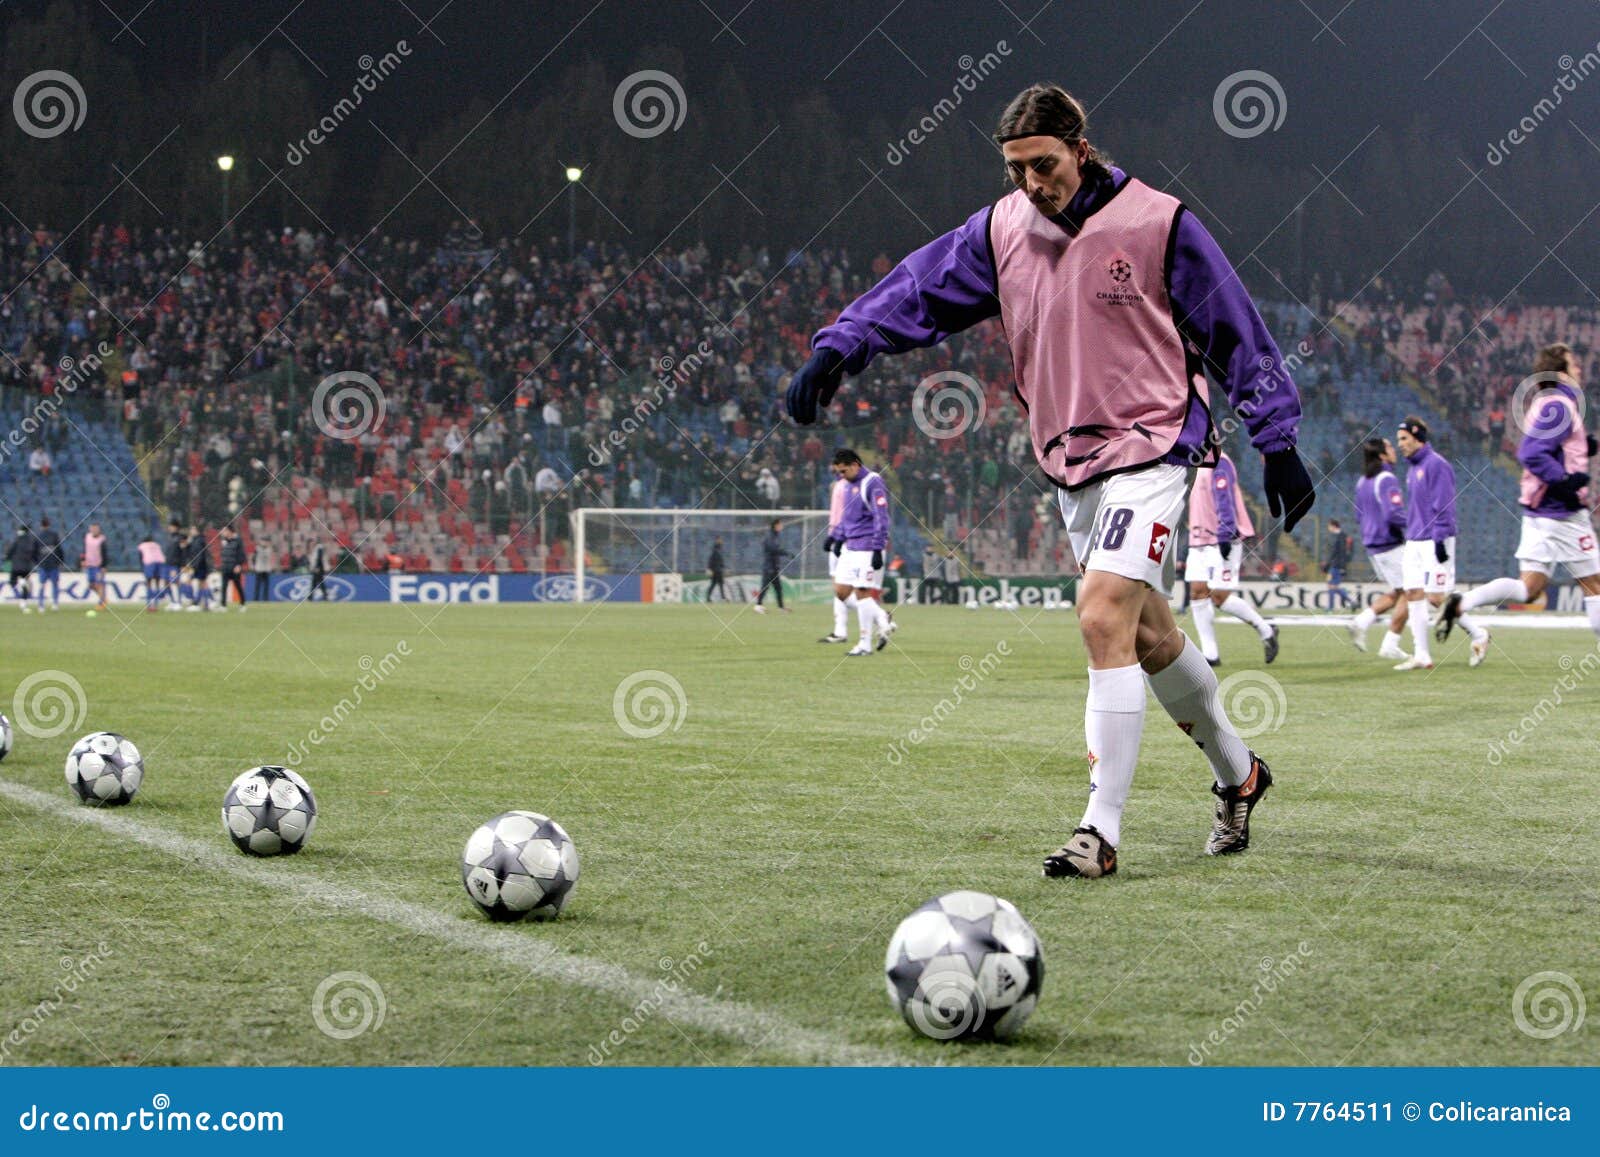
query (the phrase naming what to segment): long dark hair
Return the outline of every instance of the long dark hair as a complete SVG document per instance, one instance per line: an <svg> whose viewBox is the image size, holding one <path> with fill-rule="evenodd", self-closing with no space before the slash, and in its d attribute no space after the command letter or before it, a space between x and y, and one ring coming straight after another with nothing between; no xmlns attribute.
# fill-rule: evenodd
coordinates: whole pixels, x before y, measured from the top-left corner
<svg viewBox="0 0 1600 1157"><path fill-rule="evenodd" d="M995 135L997 143L1030 136L1049 136L1074 146L1085 137L1088 130L1086 110L1080 101L1059 84L1037 83L1021 91L1011 100L1002 114ZM1089 143L1087 159L1083 166L1086 175L1109 175L1112 158Z"/></svg>
<svg viewBox="0 0 1600 1157"><path fill-rule="evenodd" d="M1363 444L1363 476L1369 478L1375 476L1385 464L1381 458L1386 449L1385 440L1380 438L1369 438Z"/></svg>

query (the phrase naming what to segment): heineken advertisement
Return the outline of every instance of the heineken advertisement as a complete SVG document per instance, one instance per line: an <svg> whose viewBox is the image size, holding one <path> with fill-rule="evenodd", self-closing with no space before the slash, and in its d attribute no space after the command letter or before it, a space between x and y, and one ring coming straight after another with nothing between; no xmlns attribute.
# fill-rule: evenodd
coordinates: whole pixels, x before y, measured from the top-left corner
<svg viewBox="0 0 1600 1157"><path fill-rule="evenodd" d="M982 606L1000 603L1047 607L1072 606L1077 578L1074 576L1019 576L995 578L969 577L955 585L936 580L897 578L890 581L887 600L895 603L952 604L976 604Z"/></svg>
<svg viewBox="0 0 1600 1157"><path fill-rule="evenodd" d="M1002 578L968 578L958 584L899 577L888 580L885 600L891 603L954 604L984 606L1015 603L1020 606L1056 607L1072 605L1077 578L1060 576ZM708 583L702 576L691 579L657 575L654 587L654 601L707 602ZM833 582L826 578L784 579L783 586L785 603L807 604L830 603L833 598ZM759 574L729 574L724 581L725 594L730 602L745 603L753 601L760 588ZM724 592L718 591L712 601L720 601ZM770 592L766 601L775 606L775 599Z"/></svg>

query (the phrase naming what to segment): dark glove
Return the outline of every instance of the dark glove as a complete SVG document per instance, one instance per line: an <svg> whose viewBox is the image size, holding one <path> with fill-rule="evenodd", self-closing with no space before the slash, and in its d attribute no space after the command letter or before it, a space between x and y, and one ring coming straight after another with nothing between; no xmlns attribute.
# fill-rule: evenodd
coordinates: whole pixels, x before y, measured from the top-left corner
<svg viewBox="0 0 1600 1157"><path fill-rule="evenodd" d="M1230 559L1232 551L1232 542L1222 542L1218 544L1221 556L1225 562Z"/></svg>
<svg viewBox="0 0 1600 1157"><path fill-rule="evenodd" d="M1581 504L1579 493L1590 481L1590 475L1583 472L1573 472L1558 482L1547 484L1546 493L1575 506Z"/></svg>
<svg viewBox="0 0 1600 1157"><path fill-rule="evenodd" d="M840 387L843 378L842 357L837 351L824 347L816 350L792 380L786 395L786 409L792 419L803 426L816 422L819 406L827 407Z"/></svg>
<svg viewBox="0 0 1600 1157"><path fill-rule="evenodd" d="M1446 543L1442 540L1435 540L1434 545L1434 553L1437 563L1444 564L1449 561L1449 555Z"/></svg>
<svg viewBox="0 0 1600 1157"><path fill-rule="evenodd" d="M1269 511L1273 517L1283 516L1284 521L1283 529L1287 534L1311 510L1315 499L1315 489L1302 461L1294 448L1264 454L1264 483Z"/></svg>
<svg viewBox="0 0 1600 1157"><path fill-rule="evenodd" d="M837 554L839 544L837 539L830 537L825 538L824 548L825 554Z"/></svg>
<svg viewBox="0 0 1600 1157"><path fill-rule="evenodd" d="M842 538L833 539L832 552L836 558L840 556L845 545L845 540Z"/></svg>
<svg viewBox="0 0 1600 1157"><path fill-rule="evenodd" d="M873 550L871 557L871 563L872 569L877 570L882 568L884 564L884 558L882 550Z"/></svg>

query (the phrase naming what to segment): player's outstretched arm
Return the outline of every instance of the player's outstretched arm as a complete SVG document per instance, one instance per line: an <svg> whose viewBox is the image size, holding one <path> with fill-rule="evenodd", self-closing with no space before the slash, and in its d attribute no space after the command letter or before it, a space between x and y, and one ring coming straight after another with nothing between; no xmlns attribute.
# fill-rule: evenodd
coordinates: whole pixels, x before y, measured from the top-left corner
<svg viewBox="0 0 1600 1157"><path fill-rule="evenodd" d="M1171 304L1178 329L1197 346L1209 374L1222 382L1234 409L1244 421L1253 445L1264 457L1264 486L1271 515L1284 518L1284 531L1290 531L1313 507L1316 490L1295 448L1301 409L1297 388L1284 367L1281 354L1247 291L1214 239L1194 215L1184 209L1175 224L1172 264L1169 274Z"/></svg>
<svg viewBox="0 0 1600 1157"><path fill-rule="evenodd" d="M935 345L952 335L999 314L994 268L989 252L988 229L991 207L983 208L960 227L908 255L883 280L843 310L837 319L814 336L812 356L791 381L785 402L789 415L800 424L815 422L818 408L828 406L846 374L859 374L875 357Z"/></svg>

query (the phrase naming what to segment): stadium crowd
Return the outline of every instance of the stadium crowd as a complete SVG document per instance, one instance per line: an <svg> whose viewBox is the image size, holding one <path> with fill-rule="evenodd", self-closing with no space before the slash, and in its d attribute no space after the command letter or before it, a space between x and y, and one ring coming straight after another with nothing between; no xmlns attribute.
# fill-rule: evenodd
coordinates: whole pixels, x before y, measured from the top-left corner
<svg viewBox="0 0 1600 1157"><path fill-rule="evenodd" d="M240 519L265 531L285 564L324 537L372 570L401 565L438 569L557 567L572 505L766 507L825 505L830 446L842 436L884 463L905 526L917 539L982 542L991 568L1050 566L1066 549L1044 486L1039 484L999 325L990 322L938 348L876 365L829 414L841 429L800 430L780 420L780 389L818 324L888 271L888 254L861 265L839 250L779 253L754 247L716 258L701 245L645 255L591 243L569 257L558 238L486 241L460 226L436 244L378 236L358 245L303 229L220 237L203 246L168 231L99 226L88 234L83 261L57 260L55 233L12 227L0 232L0 276L19 288L0 304L0 386L46 397L66 391L117 416L142 465L157 522L170 515L212 527ZM1363 359L1418 377L1457 424L1504 446L1504 402L1547 332L1580 320L1578 311L1491 310L1456 300L1441 276L1409 297L1380 284L1338 311L1356 336L1352 343L1295 307L1264 307L1286 353L1304 338L1312 352L1296 372L1308 412L1361 434L1364 416L1343 413L1337 384ZM930 437L911 414L914 384L939 370L961 371L982 393L983 420L955 437ZM318 383L350 370L369 376L380 392L353 411L357 437L333 437ZM31 434L30 448L46 464L71 434L60 414ZM69 371L106 342L113 351L100 375L78 382ZM1339 465L1326 448L1313 463L1329 473Z"/></svg>

